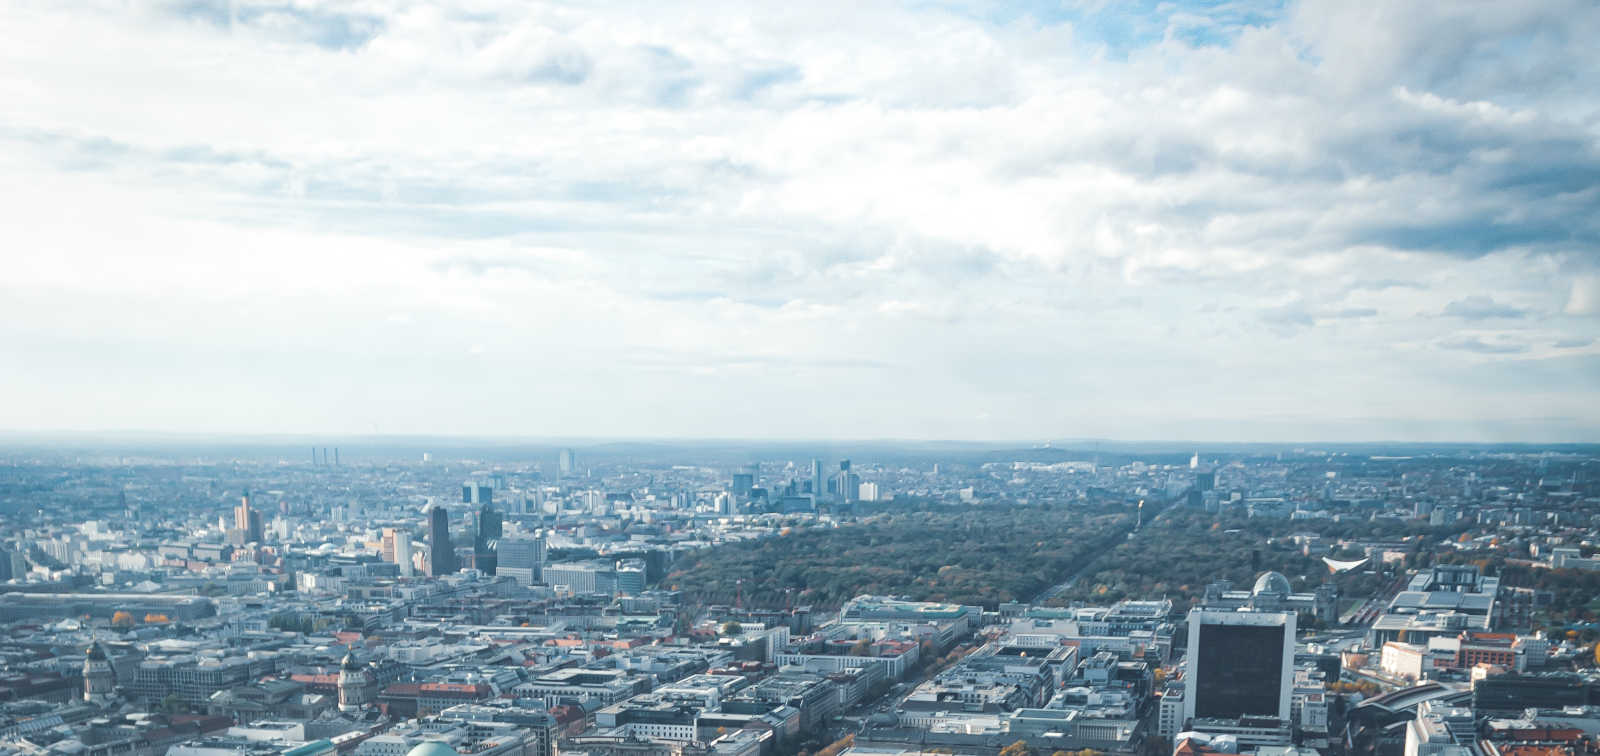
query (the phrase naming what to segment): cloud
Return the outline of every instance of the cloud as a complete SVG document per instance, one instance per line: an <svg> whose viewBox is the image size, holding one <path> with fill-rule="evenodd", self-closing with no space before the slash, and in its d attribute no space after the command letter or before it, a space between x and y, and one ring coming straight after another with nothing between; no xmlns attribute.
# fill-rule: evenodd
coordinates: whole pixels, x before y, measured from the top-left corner
<svg viewBox="0 0 1600 756"><path fill-rule="evenodd" d="M1374 5L1318 0L1279 4L809 3L734 12L710 0L584 6L538 1L179 0L157 3L0 3L8 44L0 79L0 199L14 217L0 296L0 360L36 368L0 381L14 402L0 425L365 427L373 417L426 432L444 420L489 433L508 421L579 432L729 433L763 417L771 434L1048 436L1102 422L1108 433L1156 435L1200 405L1243 422L1301 412L1309 395L1328 416L1444 418L1501 407L1600 425L1596 389L1497 372L1492 380L1439 387L1438 372L1484 370L1492 354L1548 359L1549 344L1589 344L1600 305L1600 187L1599 7L1575 0ZM320 359L359 385L393 385L404 409L392 414L378 389L317 409L298 404L294 368ZM143 381L151 401L103 403L81 377L115 370ZM479 346L473 371L441 368ZM262 367L231 375L225 357Z"/></svg>
<svg viewBox="0 0 1600 756"><path fill-rule="evenodd" d="M1586 347L1595 342L1595 338L1582 338L1580 339L1564 339L1556 341L1553 346L1558 349L1566 349Z"/></svg>
<svg viewBox="0 0 1600 756"><path fill-rule="evenodd" d="M1564 312L1570 315L1590 316L1600 314L1600 275L1589 274L1579 276L1573 279Z"/></svg>
<svg viewBox="0 0 1600 756"><path fill-rule="evenodd" d="M1526 317L1529 311L1496 302L1488 296L1475 295L1447 303L1442 314L1446 316L1470 320L1499 319L1513 319Z"/></svg>
<svg viewBox="0 0 1600 756"><path fill-rule="evenodd" d="M1476 337L1440 342L1439 346L1445 349L1465 351L1483 354L1509 354L1522 353L1528 351L1528 346L1521 344L1498 342L1486 342Z"/></svg>

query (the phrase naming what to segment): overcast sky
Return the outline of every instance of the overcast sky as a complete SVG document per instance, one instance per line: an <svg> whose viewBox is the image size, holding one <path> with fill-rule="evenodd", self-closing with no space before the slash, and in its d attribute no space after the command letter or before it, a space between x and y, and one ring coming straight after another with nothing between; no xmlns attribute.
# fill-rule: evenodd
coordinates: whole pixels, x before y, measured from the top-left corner
<svg viewBox="0 0 1600 756"><path fill-rule="evenodd" d="M1238 3L709 2L10 0L0 4L0 365L0 429L851 438L1337 440L1600 440L1600 6L1591 1Z"/></svg>

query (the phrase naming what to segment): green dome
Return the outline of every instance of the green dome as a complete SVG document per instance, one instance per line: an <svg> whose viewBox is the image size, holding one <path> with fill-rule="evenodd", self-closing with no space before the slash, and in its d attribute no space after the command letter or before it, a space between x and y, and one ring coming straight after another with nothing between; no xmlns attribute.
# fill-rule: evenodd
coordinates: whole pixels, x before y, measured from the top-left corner
<svg viewBox="0 0 1600 756"><path fill-rule="evenodd" d="M405 756L460 756L456 750L444 742L430 740L418 744L409 751Z"/></svg>

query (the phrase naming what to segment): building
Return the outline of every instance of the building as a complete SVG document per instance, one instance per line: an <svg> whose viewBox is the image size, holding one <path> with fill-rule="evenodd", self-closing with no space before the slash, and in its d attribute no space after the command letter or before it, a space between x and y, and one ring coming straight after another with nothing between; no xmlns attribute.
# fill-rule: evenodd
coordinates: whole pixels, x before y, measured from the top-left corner
<svg viewBox="0 0 1600 756"><path fill-rule="evenodd" d="M492 503L493 495L493 488L480 482L474 481L465 481L462 488L462 503L469 504L487 505Z"/></svg>
<svg viewBox="0 0 1600 756"><path fill-rule="evenodd" d="M230 533L235 544L240 545L248 543L261 543L264 539L264 527L261 513L252 506L249 492L245 491L239 505L234 508L234 527Z"/></svg>
<svg viewBox="0 0 1600 756"><path fill-rule="evenodd" d="M560 451L558 461L558 474L563 477L576 473L576 456L574 450L567 448Z"/></svg>
<svg viewBox="0 0 1600 756"><path fill-rule="evenodd" d="M1336 618L1338 593L1332 584L1319 585L1314 592L1298 593L1293 591L1290 581L1281 573L1269 571L1259 575L1250 591L1236 591L1231 589L1231 583L1225 580L1208 584L1201 602L1201 608L1227 611L1241 609L1266 612L1292 611L1303 616L1312 617L1331 622Z"/></svg>
<svg viewBox="0 0 1600 756"><path fill-rule="evenodd" d="M572 594L597 594L611 596L616 595L618 588L618 574L614 563L599 561L553 563L545 566L542 571L543 583Z"/></svg>
<svg viewBox="0 0 1600 756"><path fill-rule="evenodd" d="M1294 612L1224 612L1196 609L1190 612L1186 677L1185 719L1238 719L1244 717L1271 717L1286 721L1290 720L1294 644L1296 624Z"/></svg>
<svg viewBox="0 0 1600 756"><path fill-rule="evenodd" d="M371 673L362 665L357 662L353 654L348 651L341 663L337 686L338 702L339 711L347 713L358 712L368 707L373 701L375 694L375 681Z"/></svg>
<svg viewBox="0 0 1600 756"><path fill-rule="evenodd" d="M474 568L488 575L497 575L497 558L495 545L502 536L502 514L493 507L486 499L480 506L476 514L476 531L474 539Z"/></svg>
<svg viewBox="0 0 1600 756"><path fill-rule="evenodd" d="M454 548L449 535L448 511L443 506L433 505L428 509L429 521L429 575L440 576L454 573L458 570Z"/></svg>
<svg viewBox="0 0 1600 756"><path fill-rule="evenodd" d="M1184 703L1185 687L1183 681L1168 681L1164 687L1160 696L1157 724L1157 735L1171 741L1182 729L1186 718Z"/></svg>
<svg viewBox="0 0 1600 756"><path fill-rule="evenodd" d="M84 689L83 700L88 703L103 706L109 705L115 699L115 679L112 664L103 646L96 641L86 649L83 670Z"/></svg>
<svg viewBox="0 0 1600 756"><path fill-rule="evenodd" d="M394 560L398 567L399 576L410 577L414 575L415 568L410 531L398 531L394 543Z"/></svg>
<svg viewBox="0 0 1600 756"><path fill-rule="evenodd" d="M503 537L496 543L497 567L496 575L510 576L523 586L531 585L542 580L546 549L546 545L543 533L530 536L519 536Z"/></svg>

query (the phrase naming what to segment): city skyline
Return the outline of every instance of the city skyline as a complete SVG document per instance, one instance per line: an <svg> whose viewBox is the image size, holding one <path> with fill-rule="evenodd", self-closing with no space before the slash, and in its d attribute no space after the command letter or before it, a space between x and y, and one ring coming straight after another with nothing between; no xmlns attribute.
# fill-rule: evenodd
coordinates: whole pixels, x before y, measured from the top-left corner
<svg viewBox="0 0 1600 756"><path fill-rule="evenodd" d="M6 3L0 15L15 41L0 62L0 196L11 211L0 322L2 430L670 438L1043 439L1060 436L1174 440L1575 442L1600 440L1600 99L1600 62L1592 53L1600 8L1580 2L1422 4L808 4L777 9L711 4L574 6L520 2L342 3L237 1L117 4Z"/></svg>

